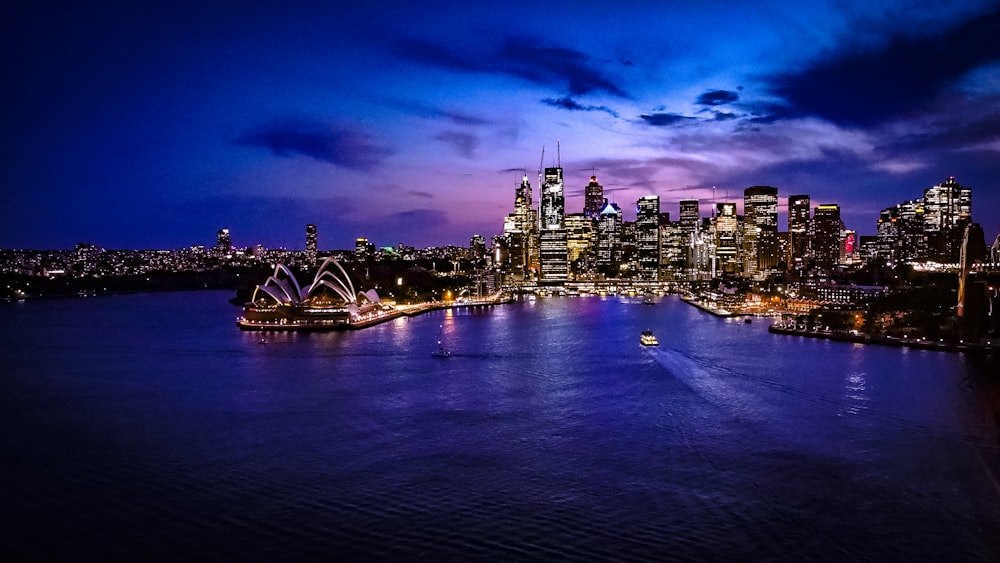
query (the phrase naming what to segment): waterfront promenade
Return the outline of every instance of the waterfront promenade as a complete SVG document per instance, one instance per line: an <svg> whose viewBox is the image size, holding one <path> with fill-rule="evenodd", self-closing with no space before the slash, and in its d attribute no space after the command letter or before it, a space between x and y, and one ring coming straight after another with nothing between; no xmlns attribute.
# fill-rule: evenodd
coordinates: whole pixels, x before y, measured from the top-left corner
<svg viewBox="0 0 1000 563"><path fill-rule="evenodd" d="M436 310L483 307L493 306L512 302L513 298L509 295L499 293L487 297L452 301L434 301L390 306L385 309L375 309L353 318L349 322L341 323L317 322L283 323L268 321L251 321L243 317L237 318L237 325L244 330L269 331L297 331L302 332L340 330L359 330L396 319L403 316L412 317Z"/></svg>
<svg viewBox="0 0 1000 563"><path fill-rule="evenodd" d="M975 342L952 341L943 339L935 340L920 337L910 338L906 336L898 337L883 335L872 335L854 331L833 331L802 329L785 325L779 322L769 326L769 332L776 334L817 338L846 342L942 351L957 352L983 353L1000 355L1000 342L991 341Z"/></svg>

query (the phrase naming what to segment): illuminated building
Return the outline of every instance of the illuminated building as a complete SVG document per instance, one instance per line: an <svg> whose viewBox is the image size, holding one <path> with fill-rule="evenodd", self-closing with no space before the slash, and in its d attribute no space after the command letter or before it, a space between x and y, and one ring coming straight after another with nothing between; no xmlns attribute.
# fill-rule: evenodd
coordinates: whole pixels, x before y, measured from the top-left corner
<svg viewBox="0 0 1000 563"><path fill-rule="evenodd" d="M242 330L274 330L297 331L332 330L348 328L352 322L381 311L381 300L374 289L364 292L357 292L343 267L331 257L323 262L310 285L303 287L288 267L282 264L276 266L273 274L261 285L256 286L250 301L244 306L243 314L236 322Z"/></svg>
<svg viewBox="0 0 1000 563"><path fill-rule="evenodd" d="M840 216L840 209L838 204L822 204L815 208L813 218L813 234L811 238L811 253L818 268L826 270L833 269L839 263L840 255L840 243L843 226Z"/></svg>
<svg viewBox="0 0 1000 563"><path fill-rule="evenodd" d="M788 264L789 268L795 270L802 270L807 266L809 258L810 208L810 197L806 195L791 195L788 199L788 233L790 258Z"/></svg>
<svg viewBox="0 0 1000 563"><path fill-rule="evenodd" d="M532 205L532 188L525 174L520 183L515 189L514 212L506 217L504 221L504 245L507 250L504 270L512 276L515 281L522 281L530 278L533 265L537 265L537 212Z"/></svg>
<svg viewBox="0 0 1000 563"><path fill-rule="evenodd" d="M769 186L752 186L744 190L744 231L743 242L744 274L749 277L760 278L775 270L779 261L777 231L777 188Z"/></svg>
<svg viewBox="0 0 1000 563"><path fill-rule="evenodd" d="M222 253L229 253L232 248L230 233L228 228L221 228L217 234L217 239L216 250Z"/></svg>
<svg viewBox="0 0 1000 563"><path fill-rule="evenodd" d="M597 182L597 176L591 176L589 184L585 188L585 202L583 214L589 219L597 220L604 205L603 186Z"/></svg>
<svg viewBox="0 0 1000 563"><path fill-rule="evenodd" d="M737 273L739 269L739 255L738 251L739 225L735 203L726 202L716 204L716 214L714 222L715 232L715 246L716 266L719 271L729 273Z"/></svg>
<svg viewBox="0 0 1000 563"><path fill-rule="evenodd" d="M355 256L357 260L361 261L373 258L376 249L374 244L372 243L366 238L361 237L356 239L355 250Z"/></svg>
<svg viewBox="0 0 1000 563"><path fill-rule="evenodd" d="M581 273L589 270L589 265L593 239L594 222L583 214L568 214L565 218L565 228L567 235L567 256L571 269Z"/></svg>
<svg viewBox="0 0 1000 563"><path fill-rule="evenodd" d="M541 188L539 220L539 263L540 269L539 282L553 284L563 283L568 280L567 237L564 222L565 209L564 198L563 169L559 167L545 168Z"/></svg>
<svg viewBox="0 0 1000 563"><path fill-rule="evenodd" d="M313 224L307 224L306 227L305 243L306 251L306 261L311 266L315 266L317 257L318 239L316 226Z"/></svg>
<svg viewBox="0 0 1000 563"><path fill-rule="evenodd" d="M923 204L924 204L923 229L927 237L928 250L926 258L937 261L954 263L958 261L966 225L971 224L971 189L959 184L953 176L945 181L924 191Z"/></svg>
<svg viewBox="0 0 1000 563"><path fill-rule="evenodd" d="M635 224L636 251L638 267L638 276L641 280L650 281L658 281L659 277L660 249L660 217L659 196L642 196L636 203L636 214L637 218Z"/></svg>
<svg viewBox="0 0 1000 563"><path fill-rule="evenodd" d="M622 220L622 210L614 203L609 203L605 199L605 204L601 212L598 222L597 265L603 267L610 267L620 260Z"/></svg>

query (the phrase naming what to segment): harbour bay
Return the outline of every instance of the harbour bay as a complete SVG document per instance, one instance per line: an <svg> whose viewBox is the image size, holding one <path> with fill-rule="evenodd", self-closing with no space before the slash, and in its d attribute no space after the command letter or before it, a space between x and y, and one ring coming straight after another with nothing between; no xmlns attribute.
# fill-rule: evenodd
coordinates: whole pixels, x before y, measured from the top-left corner
<svg viewBox="0 0 1000 563"><path fill-rule="evenodd" d="M436 311L347 333L268 333L266 345L233 325L238 311L226 292L200 291L3 304L3 428L11 481L1 494L16 548L41 557L73 560L118 557L175 560L197 558L252 560L331 558L474 560L498 559L639 560L765 559L878 560L998 559L1000 434L1000 367L995 356L890 348L771 334L765 324L715 318L668 295L651 306L619 297L543 298L479 310ZM661 342L657 349L641 349L637 338L651 328ZM430 355L441 338L453 353L446 359Z"/></svg>

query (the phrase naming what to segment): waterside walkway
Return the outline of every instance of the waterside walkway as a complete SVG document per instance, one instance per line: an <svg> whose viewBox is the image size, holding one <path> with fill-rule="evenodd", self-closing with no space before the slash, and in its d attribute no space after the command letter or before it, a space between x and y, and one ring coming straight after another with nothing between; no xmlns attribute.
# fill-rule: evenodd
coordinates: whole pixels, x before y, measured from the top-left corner
<svg viewBox="0 0 1000 563"><path fill-rule="evenodd" d="M350 323L333 323L313 322L289 323L257 322L249 321L241 317L237 323L243 330L274 331L295 331L306 332L313 331L358 330L386 322L405 316L415 316L436 310L482 307L493 306L512 302L513 298L506 295L495 295L490 297L460 301L436 301L407 305L397 305L386 311L377 311L369 313L360 318L352 319Z"/></svg>
<svg viewBox="0 0 1000 563"><path fill-rule="evenodd" d="M1000 355L1000 342L990 341L975 343L958 341L960 342L940 340L936 341L923 338L917 338L871 335L858 332L818 331L797 328L775 323L768 328L769 332L777 334L799 336L865 344L870 344L952 352L964 352L994 354Z"/></svg>

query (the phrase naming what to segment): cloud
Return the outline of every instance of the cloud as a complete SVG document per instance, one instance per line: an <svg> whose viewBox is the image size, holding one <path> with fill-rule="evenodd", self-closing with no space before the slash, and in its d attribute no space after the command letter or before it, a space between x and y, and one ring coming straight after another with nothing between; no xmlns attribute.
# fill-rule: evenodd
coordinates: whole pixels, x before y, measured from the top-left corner
<svg viewBox="0 0 1000 563"><path fill-rule="evenodd" d="M639 116L646 124L653 126L670 126L696 119L674 113L655 113L651 114L643 114Z"/></svg>
<svg viewBox="0 0 1000 563"><path fill-rule="evenodd" d="M429 192L416 190L411 190L405 193L413 196L427 199L431 199L435 198L435 195Z"/></svg>
<svg viewBox="0 0 1000 563"><path fill-rule="evenodd" d="M698 98L696 103L700 105L711 106L715 106L729 104L739 100L739 93L734 91L718 90L713 89L702 93Z"/></svg>
<svg viewBox="0 0 1000 563"><path fill-rule="evenodd" d="M478 147L480 143L480 139L476 136L465 132L451 131L448 131L437 134L434 138L453 147L459 155L467 159L472 159L475 155L475 151Z"/></svg>
<svg viewBox="0 0 1000 563"><path fill-rule="evenodd" d="M247 132L237 140L237 144L251 147L266 148L279 157L307 156L319 161L354 170L371 170L391 153L385 148L379 146L363 131L315 122L288 120L274 122Z"/></svg>
<svg viewBox="0 0 1000 563"><path fill-rule="evenodd" d="M909 115L924 108L945 90L957 86L963 76L981 66L1000 59L1000 15L1000 11L977 17L946 29L932 28L922 35L898 33L880 47L865 49L850 47L830 53L799 72L780 73L766 79L774 93L784 99L799 112L820 117L843 126L871 126Z"/></svg>
<svg viewBox="0 0 1000 563"><path fill-rule="evenodd" d="M560 98L548 98L541 100L542 103L550 106L571 111L583 111L587 112L598 111L607 113L615 118L619 117L618 113L606 106L583 105L569 97L564 97Z"/></svg>
<svg viewBox="0 0 1000 563"><path fill-rule="evenodd" d="M508 37L499 48L485 52L453 51L439 45L419 39L402 39L396 44L395 52L399 57L410 61L460 72L512 76L532 83L577 95L593 93L603 93L623 98L630 96L609 76L597 68L594 60L585 53L564 47L544 45L544 41L531 37Z"/></svg>

